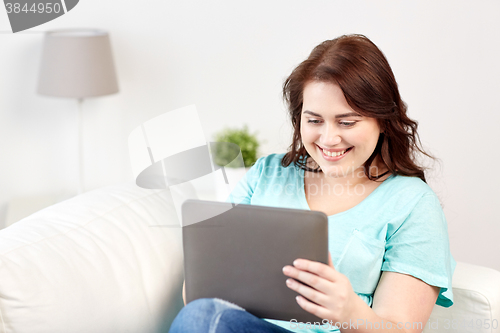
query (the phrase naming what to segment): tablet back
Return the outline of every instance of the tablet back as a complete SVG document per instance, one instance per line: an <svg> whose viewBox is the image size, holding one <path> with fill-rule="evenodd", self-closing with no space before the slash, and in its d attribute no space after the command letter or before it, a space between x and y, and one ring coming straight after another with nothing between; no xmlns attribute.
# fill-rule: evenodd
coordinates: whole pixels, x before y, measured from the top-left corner
<svg viewBox="0 0 500 333"><path fill-rule="evenodd" d="M318 322L322 320L300 308L295 299L298 294L285 285L286 278L281 269L286 265L291 265L296 258L304 258L328 264L328 220L324 213L314 211L257 206L193 200L188 200L182 205L184 266L186 289L186 303L201 298L219 298L237 304L258 317L288 321L294 319L300 322Z"/></svg>

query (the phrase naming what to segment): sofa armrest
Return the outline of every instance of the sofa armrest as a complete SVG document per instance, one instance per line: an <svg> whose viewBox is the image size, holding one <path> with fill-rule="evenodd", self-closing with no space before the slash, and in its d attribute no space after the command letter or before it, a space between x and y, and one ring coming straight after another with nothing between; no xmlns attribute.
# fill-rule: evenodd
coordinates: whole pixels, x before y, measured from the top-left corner
<svg viewBox="0 0 500 333"><path fill-rule="evenodd" d="M500 272L490 268L459 262L458 262L454 273L452 282L454 299L454 303L450 308L446 308L439 306L435 306L431 315L430 319L425 328L424 333L439 332L482 333L500 333Z"/></svg>

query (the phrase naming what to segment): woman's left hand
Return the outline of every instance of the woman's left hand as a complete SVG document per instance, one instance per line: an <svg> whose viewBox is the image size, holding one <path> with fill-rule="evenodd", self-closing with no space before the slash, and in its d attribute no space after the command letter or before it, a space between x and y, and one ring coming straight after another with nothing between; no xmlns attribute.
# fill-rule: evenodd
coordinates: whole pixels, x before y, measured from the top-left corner
<svg viewBox="0 0 500 333"><path fill-rule="evenodd" d="M352 317L356 303L355 301L357 296L353 290L349 279L344 275L336 271L333 265L331 257L329 252L329 265L304 259L298 259L293 262L293 266L286 265L283 269L283 273L293 279L286 279L287 286L303 296L297 296L297 302L304 310L313 314L322 319L332 320L335 322L344 320Z"/></svg>

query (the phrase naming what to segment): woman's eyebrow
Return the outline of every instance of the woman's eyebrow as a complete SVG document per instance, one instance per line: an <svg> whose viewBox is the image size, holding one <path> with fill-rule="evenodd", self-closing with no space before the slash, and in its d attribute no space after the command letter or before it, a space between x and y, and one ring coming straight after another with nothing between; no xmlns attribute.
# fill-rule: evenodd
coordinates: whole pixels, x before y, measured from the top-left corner
<svg viewBox="0 0 500 333"><path fill-rule="evenodd" d="M362 116L358 114L353 112L348 113L340 114L339 114L335 116L336 119L340 118L353 117L360 117ZM323 117L322 116L318 114L308 110L302 112L305 114L311 114L312 116L321 117Z"/></svg>

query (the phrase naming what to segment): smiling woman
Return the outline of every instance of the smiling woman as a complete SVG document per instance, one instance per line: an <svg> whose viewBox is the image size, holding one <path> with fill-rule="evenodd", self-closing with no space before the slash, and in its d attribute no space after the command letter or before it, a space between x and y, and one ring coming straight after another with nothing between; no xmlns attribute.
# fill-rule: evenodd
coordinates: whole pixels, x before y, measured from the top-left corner
<svg viewBox="0 0 500 333"><path fill-rule="evenodd" d="M435 304L446 307L453 305L451 282L456 263L450 253L446 219L436 195L425 181L424 169L414 161L418 152L428 156L418 145L417 123L406 116L406 106L401 99L393 73L384 55L369 39L361 35L350 35L323 42L314 49L308 58L296 68L284 83L283 90L294 132L289 151L284 154L273 154L259 159L233 191L232 196L235 203L316 210L328 215L328 229L330 260L328 265L299 258L283 268L287 287L297 292L297 305L332 325L298 325L296 321L261 320L236 306L220 300L207 299L191 302L182 310L172 325L171 332L333 332L342 326L342 332L397 332L414 333L422 331Z"/></svg>
<svg viewBox="0 0 500 333"><path fill-rule="evenodd" d="M288 104L292 124L294 128L293 141L289 151L283 159L283 167L288 166L291 162L301 164L311 152L302 141L301 134L304 116L310 107L320 108L331 102L328 112L336 114L336 118L340 120L346 116L356 114L376 122L380 128L377 134L377 142L372 154L364 161L364 172L369 179L377 179L370 172L373 161L377 167L381 163L391 172L406 176L416 176L425 181L424 170L414 162L414 153L421 153L426 156L432 157L420 148L416 121L411 120L406 113L407 108L400 96L396 80L387 60L381 51L366 37L359 35L350 35L323 42L312 51L308 59L301 63L286 80L283 89L284 98ZM354 125L352 121L343 121L345 126ZM331 100L322 102L322 96L327 96ZM325 91L329 85L331 92ZM318 171L322 169L318 168L310 171ZM333 89L332 84L338 87ZM312 158L317 162L320 160Z"/></svg>

